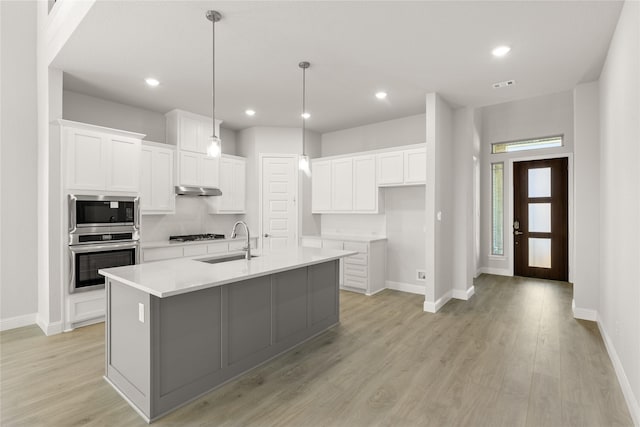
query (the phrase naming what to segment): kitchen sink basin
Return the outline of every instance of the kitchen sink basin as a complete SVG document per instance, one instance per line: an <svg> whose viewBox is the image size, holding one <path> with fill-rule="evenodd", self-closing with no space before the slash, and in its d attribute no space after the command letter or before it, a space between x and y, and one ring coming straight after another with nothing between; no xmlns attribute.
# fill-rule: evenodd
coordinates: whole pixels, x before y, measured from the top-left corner
<svg viewBox="0 0 640 427"><path fill-rule="evenodd" d="M220 257L205 259L201 259L197 260L205 263L214 264L232 261L240 260L245 259L245 255L243 254L239 254L237 255L230 256L224 257ZM252 259L257 257L257 255L252 255L251 257Z"/></svg>

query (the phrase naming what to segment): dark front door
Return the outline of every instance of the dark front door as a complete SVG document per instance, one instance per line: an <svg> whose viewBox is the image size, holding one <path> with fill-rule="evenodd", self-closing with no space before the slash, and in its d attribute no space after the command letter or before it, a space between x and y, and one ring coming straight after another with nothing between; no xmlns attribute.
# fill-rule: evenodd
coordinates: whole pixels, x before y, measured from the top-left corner
<svg viewBox="0 0 640 427"><path fill-rule="evenodd" d="M514 275L564 281L568 281L568 163L567 158L514 162L513 170L514 182Z"/></svg>

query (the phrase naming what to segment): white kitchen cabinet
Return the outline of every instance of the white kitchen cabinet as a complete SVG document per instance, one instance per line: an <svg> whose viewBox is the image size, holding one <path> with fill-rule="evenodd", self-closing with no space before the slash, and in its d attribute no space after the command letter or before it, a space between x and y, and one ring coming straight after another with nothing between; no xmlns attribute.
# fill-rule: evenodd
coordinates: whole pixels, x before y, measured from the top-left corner
<svg viewBox="0 0 640 427"><path fill-rule="evenodd" d="M333 160L331 163L331 190L331 210L335 212L347 212L353 210L353 161L350 157L345 159Z"/></svg>
<svg viewBox="0 0 640 427"><path fill-rule="evenodd" d="M378 212L378 191L376 183L376 159L372 154L367 156L359 156L353 158L353 210L357 212Z"/></svg>
<svg viewBox="0 0 640 427"><path fill-rule="evenodd" d="M141 262L145 263L149 262L186 257L204 258L208 255L213 256L222 256L227 253L242 251L246 244L246 239L237 239L233 240L220 240L192 243L174 243L163 246L144 248L141 249ZM252 250L257 247L257 237L252 237L250 241Z"/></svg>
<svg viewBox="0 0 640 427"><path fill-rule="evenodd" d="M399 185L404 183L404 157L402 152L387 152L378 154L377 181L378 185Z"/></svg>
<svg viewBox="0 0 640 427"><path fill-rule="evenodd" d="M211 199L211 206L210 213L227 214L244 214L246 209L246 159L242 157L223 155L220 161L220 185L219 187L222 192L222 196L216 197Z"/></svg>
<svg viewBox="0 0 640 427"><path fill-rule="evenodd" d="M165 115L166 119L166 127L167 143L177 146L179 150L197 153L206 154L213 134L213 126L212 119L208 117L199 115L185 111L176 109L171 111ZM220 136L220 125L222 121L216 120L215 128L217 136Z"/></svg>
<svg viewBox="0 0 640 427"><path fill-rule="evenodd" d="M386 288L385 278L386 274L386 243L385 239L356 241L346 239L342 240L338 238L318 236L306 236L301 239L301 247L340 249L359 252L352 256L341 258L340 267L340 284L342 289L365 293L367 295L372 295Z"/></svg>
<svg viewBox="0 0 640 427"><path fill-rule="evenodd" d="M312 160L312 212L318 213L331 211L331 206L332 178L331 161Z"/></svg>
<svg viewBox="0 0 640 427"><path fill-rule="evenodd" d="M194 153L185 151L179 152L179 160L177 178L177 185L184 186L209 187L218 187L219 183L219 158L210 157L205 154Z"/></svg>
<svg viewBox="0 0 640 427"><path fill-rule="evenodd" d="M138 193L140 185L140 166L141 140L145 135L65 120L58 120L61 127L61 142L63 153L63 168L66 172L64 185L67 190L85 190L99 192Z"/></svg>
<svg viewBox="0 0 640 427"><path fill-rule="evenodd" d="M219 187L219 167L220 159L216 157L210 157L206 155L199 155L199 163L198 167L199 181L198 185L205 187Z"/></svg>
<svg viewBox="0 0 640 427"><path fill-rule="evenodd" d="M173 181L174 154L175 150L164 144L145 142L142 147L141 155L140 202L141 214L164 214L175 213L175 193Z"/></svg>
<svg viewBox="0 0 640 427"><path fill-rule="evenodd" d="M378 185L386 187L393 186L418 185L426 183L426 147L410 149L380 153L377 155L378 159L378 172L377 179Z"/></svg>

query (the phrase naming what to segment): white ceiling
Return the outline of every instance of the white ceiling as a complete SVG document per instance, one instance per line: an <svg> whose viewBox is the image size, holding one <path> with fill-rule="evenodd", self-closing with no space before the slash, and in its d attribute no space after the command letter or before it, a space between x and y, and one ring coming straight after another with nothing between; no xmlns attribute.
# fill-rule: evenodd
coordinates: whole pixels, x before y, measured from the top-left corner
<svg viewBox="0 0 640 427"><path fill-rule="evenodd" d="M570 89L580 82L597 80L623 3L615 1L472 1L468 2L396 1L284 1L219 1L98 1L53 64L65 71L64 88L164 113L176 107L211 116L211 23L205 17L206 10L214 8L224 15L216 27L216 63L217 115L228 128L238 129L259 125L300 127L301 95L301 71L297 64L304 59L312 63L307 72L307 110L313 115L306 125L314 131L325 132L424 112L424 93L438 91L453 105L481 106ZM503 43L512 46L510 55L499 59L491 55L492 48ZM491 83L515 78L516 86L492 90ZM143 80L150 75L162 81L156 89L147 88ZM377 101L373 93L385 89L389 95L386 101ZM258 111L252 119L243 113L248 107Z"/></svg>

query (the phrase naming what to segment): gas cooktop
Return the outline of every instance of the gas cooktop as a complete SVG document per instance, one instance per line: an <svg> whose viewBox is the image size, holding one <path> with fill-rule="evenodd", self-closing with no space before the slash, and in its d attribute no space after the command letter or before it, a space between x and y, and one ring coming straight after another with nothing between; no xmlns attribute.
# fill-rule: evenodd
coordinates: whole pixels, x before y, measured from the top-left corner
<svg viewBox="0 0 640 427"><path fill-rule="evenodd" d="M220 239L224 239L226 235L222 234L196 234L192 235L169 236L170 243L172 241L181 242L200 241Z"/></svg>

